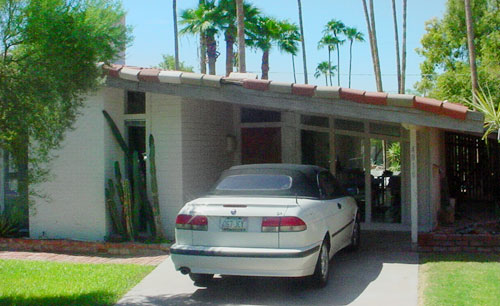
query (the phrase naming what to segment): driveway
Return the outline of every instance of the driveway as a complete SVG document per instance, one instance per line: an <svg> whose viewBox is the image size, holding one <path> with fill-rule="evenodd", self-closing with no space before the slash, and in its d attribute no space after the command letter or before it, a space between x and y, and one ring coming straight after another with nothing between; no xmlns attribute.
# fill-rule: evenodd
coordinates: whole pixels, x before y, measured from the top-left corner
<svg viewBox="0 0 500 306"><path fill-rule="evenodd" d="M363 246L355 253L341 252L332 259L329 285L321 289L311 288L305 281L294 279L256 278L230 277L216 278L209 287L196 287L190 279L176 271L170 259L166 260L118 302L118 305L307 305L417 305L418 269L418 254L410 251L409 233L385 232L363 232Z"/></svg>

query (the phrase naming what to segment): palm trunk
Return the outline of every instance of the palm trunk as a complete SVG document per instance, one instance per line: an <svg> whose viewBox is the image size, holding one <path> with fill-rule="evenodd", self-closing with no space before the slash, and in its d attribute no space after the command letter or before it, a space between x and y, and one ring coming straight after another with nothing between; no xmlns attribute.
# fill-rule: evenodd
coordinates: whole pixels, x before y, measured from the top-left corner
<svg viewBox="0 0 500 306"><path fill-rule="evenodd" d="M397 18L396 5L395 0L392 0L392 7L393 17L394 27L395 39L396 59L397 76L398 86L398 93L401 93L401 63L400 58L399 43L399 39L397 22Z"/></svg>
<svg viewBox="0 0 500 306"><path fill-rule="evenodd" d="M204 33L200 33L200 71L202 74L206 74L206 56L207 52L206 43L206 38Z"/></svg>
<svg viewBox="0 0 500 306"><path fill-rule="evenodd" d="M328 85L328 76L327 78L328 74L326 72L325 74L325 83L327 87Z"/></svg>
<svg viewBox="0 0 500 306"><path fill-rule="evenodd" d="M471 9L470 0L465 0L465 10L466 20L467 32L467 36L469 55L469 60L471 72L471 77L472 89L473 97L477 93L478 89L478 80L476 62L476 58L474 40L474 28Z"/></svg>
<svg viewBox="0 0 500 306"><path fill-rule="evenodd" d="M296 75L296 71L295 64L294 56L292 53L292 63L293 73L294 79L294 83L297 83Z"/></svg>
<svg viewBox="0 0 500 306"><path fill-rule="evenodd" d="M367 23L367 28L369 36L371 50L372 60L374 70L375 78L377 89L377 91L382 91L382 84L379 72L378 57L378 51L376 46L376 42L374 38L374 32L372 27L372 23L370 19L370 15L367 7L366 0L362 0L366 23ZM370 0L371 5L372 4L372 0Z"/></svg>
<svg viewBox="0 0 500 306"><path fill-rule="evenodd" d="M174 48L175 62L175 70L179 70L180 69L179 64L179 55L178 36L177 19L176 0L173 0L173 11L174 31Z"/></svg>
<svg viewBox="0 0 500 306"><path fill-rule="evenodd" d="M299 21L300 26L301 40L302 48L304 76L304 80L305 84L308 84L307 61L306 63L306 50L305 45L304 30L303 26L302 11L301 0L298 0Z"/></svg>
<svg viewBox="0 0 500 306"><path fill-rule="evenodd" d="M268 79L269 65L269 50L265 50L263 53L262 58L262 62L261 66L262 74L261 79L266 80Z"/></svg>
<svg viewBox="0 0 500 306"><path fill-rule="evenodd" d="M329 79L330 85L331 86L332 86L332 82L331 69L331 49L332 48L328 47L328 69L327 74ZM327 85L328 87L328 84Z"/></svg>
<svg viewBox="0 0 500 306"><path fill-rule="evenodd" d="M239 47L238 54L239 60L238 62L239 72L244 73L246 72L246 63L245 46L245 42L244 11L243 0L236 0L237 23L238 46Z"/></svg>
<svg viewBox="0 0 500 306"><path fill-rule="evenodd" d="M231 29L227 29L225 33L226 51L226 76L229 76L230 73L233 72L234 49L234 37L232 33L233 33Z"/></svg>
<svg viewBox="0 0 500 306"><path fill-rule="evenodd" d="M407 32L406 28L407 24L406 25L407 13L407 0L403 0L403 9L402 7L403 12L402 31L403 31L402 36L402 47L401 78L401 87L400 91L403 95L405 93L405 89L406 67L406 32Z"/></svg>
<svg viewBox="0 0 500 306"><path fill-rule="evenodd" d="M339 46L338 44L336 45L337 49L337 71L338 85L340 88L340 53Z"/></svg>
<svg viewBox="0 0 500 306"><path fill-rule="evenodd" d="M371 32L372 32L374 49L376 65L377 71L376 70L378 82L377 83L377 91L381 92L383 91L381 75L380 63L378 51L377 37L376 34L375 20L374 11L373 0L370 0L370 12Z"/></svg>
<svg viewBox="0 0 500 306"><path fill-rule="evenodd" d="M211 75L215 75L216 73L216 67L217 51L216 49L217 45L214 34L210 34L206 36L207 44L207 52L208 58L209 74Z"/></svg>
<svg viewBox="0 0 500 306"><path fill-rule="evenodd" d="M353 40L350 40L350 49L349 66L349 88L351 88L351 76L352 60L352 50Z"/></svg>

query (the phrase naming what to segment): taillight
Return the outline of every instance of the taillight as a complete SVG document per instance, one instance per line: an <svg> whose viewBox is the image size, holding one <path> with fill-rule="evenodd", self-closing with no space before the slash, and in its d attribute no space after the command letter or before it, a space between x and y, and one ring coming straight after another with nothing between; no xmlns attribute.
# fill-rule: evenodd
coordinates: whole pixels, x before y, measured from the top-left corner
<svg viewBox="0 0 500 306"><path fill-rule="evenodd" d="M281 218L280 227L280 231L283 232L296 232L303 231L307 229L305 222L301 219L297 217L283 217Z"/></svg>
<svg viewBox="0 0 500 306"><path fill-rule="evenodd" d="M262 232L298 232L303 231L307 229L305 222L301 219L297 217L264 217L262 220L262 229L261 227Z"/></svg>
<svg viewBox="0 0 500 306"><path fill-rule="evenodd" d="M262 220L262 232L277 232L279 231L280 219L279 217L264 217Z"/></svg>
<svg viewBox="0 0 500 306"><path fill-rule="evenodd" d="M181 214L176 217L176 229L207 231L208 229L208 220L206 216L195 216L189 215Z"/></svg>

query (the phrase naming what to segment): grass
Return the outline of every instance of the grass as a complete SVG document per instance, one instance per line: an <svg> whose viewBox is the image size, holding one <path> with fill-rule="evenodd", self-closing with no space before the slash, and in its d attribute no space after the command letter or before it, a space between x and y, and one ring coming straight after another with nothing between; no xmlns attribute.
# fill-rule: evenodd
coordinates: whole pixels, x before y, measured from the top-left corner
<svg viewBox="0 0 500 306"><path fill-rule="evenodd" d="M420 294L422 298L420 304L425 306L442 305L500 305L500 255L472 254L434 254L432 255L422 255L420 261L421 263L419 276L420 280Z"/></svg>
<svg viewBox="0 0 500 306"><path fill-rule="evenodd" d="M0 305L113 305L130 289L135 285L155 267L152 266L129 265L115 264L85 264L13 260L0 260Z"/></svg>

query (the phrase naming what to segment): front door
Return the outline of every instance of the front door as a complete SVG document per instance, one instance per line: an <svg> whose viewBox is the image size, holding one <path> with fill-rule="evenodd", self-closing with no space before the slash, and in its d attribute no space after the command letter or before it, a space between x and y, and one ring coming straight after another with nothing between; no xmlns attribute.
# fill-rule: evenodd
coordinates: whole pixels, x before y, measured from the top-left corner
<svg viewBox="0 0 500 306"><path fill-rule="evenodd" d="M241 128L241 160L242 164L250 164L273 163L281 163L281 128Z"/></svg>

